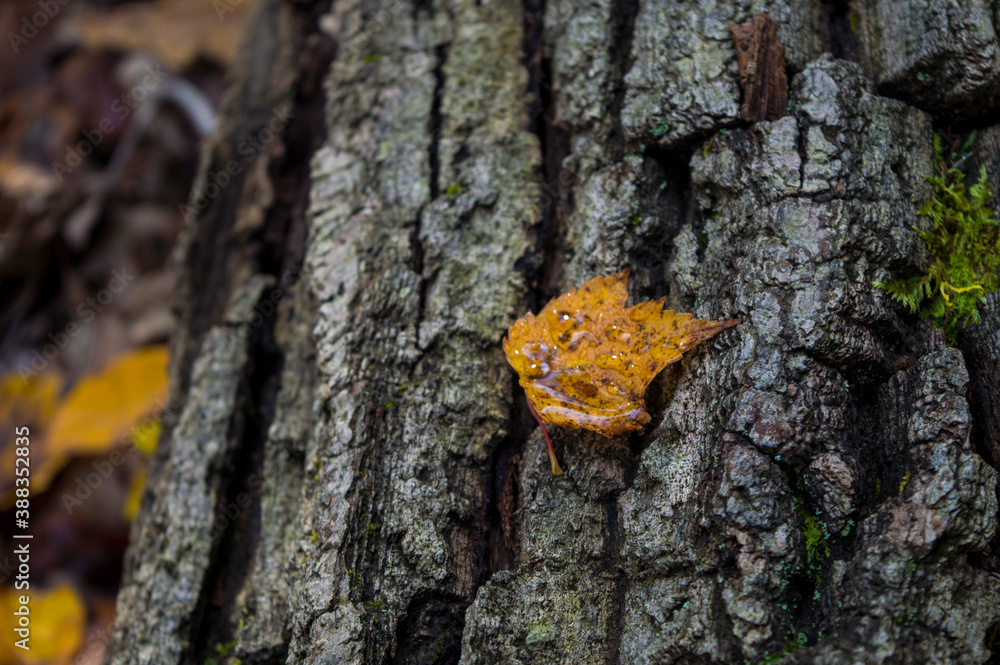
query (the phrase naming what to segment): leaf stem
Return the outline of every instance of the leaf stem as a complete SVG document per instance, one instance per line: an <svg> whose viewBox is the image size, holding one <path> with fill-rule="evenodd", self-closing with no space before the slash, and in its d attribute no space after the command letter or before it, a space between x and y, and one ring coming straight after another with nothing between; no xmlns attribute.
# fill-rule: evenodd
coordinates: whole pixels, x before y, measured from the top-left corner
<svg viewBox="0 0 1000 665"><path fill-rule="evenodd" d="M546 428L542 420L530 402L527 402L529 409L541 428L547 443L548 454L551 465L552 475L557 477L564 474L560 467L550 438Z"/></svg>

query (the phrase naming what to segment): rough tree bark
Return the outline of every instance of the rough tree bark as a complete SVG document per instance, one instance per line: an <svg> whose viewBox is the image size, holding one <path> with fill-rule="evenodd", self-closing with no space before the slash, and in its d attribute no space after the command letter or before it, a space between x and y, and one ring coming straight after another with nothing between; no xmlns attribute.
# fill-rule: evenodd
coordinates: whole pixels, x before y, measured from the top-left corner
<svg viewBox="0 0 1000 665"><path fill-rule="evenodd" d="M956 351L870 285L925 268L929 257L911 228L928 193L933 127L985 125L1000 108L996 3L876 0L846 2L626 0L336 0L332 3L258 0L219 129L207 146L184 243L170 405L121 590L111 663L201 664L212 657L258 664L721 663L945 663L996 663L1000 606L995 463L1000 462L1000 304L995 297ZM609 439L572 429L552 432L567 475L551 477L542 439L500 347L508 323L586 278L632 266L634 299L666 295L669 307L742 322L667 370L647 394L654 421L642 435ZM749 124L738 119L741 93L729 22L745 22L764 10L776 20L790 80L788 112L778 120ZM998 180L998 130L985 128L973 159Z"/></svg>

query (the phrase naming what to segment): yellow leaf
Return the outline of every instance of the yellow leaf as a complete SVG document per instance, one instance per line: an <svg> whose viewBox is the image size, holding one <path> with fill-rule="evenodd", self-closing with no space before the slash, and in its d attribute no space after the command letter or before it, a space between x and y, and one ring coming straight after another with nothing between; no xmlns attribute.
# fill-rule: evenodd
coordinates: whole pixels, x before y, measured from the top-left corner
<svg viewBox="0 0 1000 665"><path fill-rule="evenodd" d="M44 373L23 378L11 373L0 378L0 458L0 508L6 509L12 504L15 478L15 428L28 428L29 447L33 457L35 453L34 446L41 445L43 428L52 417L61 389L61 380L56 374Z"/></svg>
<svg viewBox="0 0 1000 665"><path fill-rule="evenodd" d="M59 407L55 415L49 432L48 441L53 452L67 450L80 454L92 454L106 451L118 443L120 438L144 417L156 411L165 401L167 394L167 347L156 345L120 356L104 371L82 379Z"/></svg>
<svg viewBox="0 0 1000 665"><path fill-rule="evenodd" d="M131 522L137 517L139 510L146 479L145 468L140 468L136 473L132 480L122 508L122 515L125 520Z"/></svg>
<svg viewBox="0 0 1000 665"><path fill-rule="evenodd" d="M649 383L665 366L678 360L686 350L741 322L736 319L723 322L695 319L693 315L662 309L664 298L625 308L629 270L617 274L593 278L576 289L549 302L537 317L529 313L510 326L504 347L509 362L518 374L530 405L545 422L569 427L589 429L610 437L631 431L638 431L651 420L644 407L644 393Z"/></svg>
<svg viewBox="0 0 1000 665"><path fill-rule="evenodd" d="M149 458L155 450L162 427L160 420L156 421L136 427L131 433L130 440L141 453L144 457Z"/></svg>
<svg viewBox="0 0 1000 665"><path fill-rule="evenodd" d="M121 355L104 371L82 379L56 411L46 439L46 456L32 476L33 491L41 491L72 455L91 455L106 452L123 442L123 438L145 417L155 412L166 401L168 384L167 369L167 347L155 346Z"/></svg>
<svg viewBox="0 0 1000 665"><path fill-rule="evenodd" d="M47 421L52 417L61 388L61 381L57 374L43 373L32 377L23 378L14 374L7 374L0 378L0 421L3 425L38 426Z"/></svg>
<svg viewBox="0 0 1000 665"><path fill-rule="evenodd" d="M86 617L86 609L80 596L71 585L61 585L48 590L20 591L7 587L0 590L0 602L3 606L3 621L6 625L5 640L12 642L22 638L14 632L20 617L13 615L21 606L19 598L27 595L30 599L27 605L30 625L29 651L14 647L9 650L18 662L28 665L68 665L82 646Z"/></svg>

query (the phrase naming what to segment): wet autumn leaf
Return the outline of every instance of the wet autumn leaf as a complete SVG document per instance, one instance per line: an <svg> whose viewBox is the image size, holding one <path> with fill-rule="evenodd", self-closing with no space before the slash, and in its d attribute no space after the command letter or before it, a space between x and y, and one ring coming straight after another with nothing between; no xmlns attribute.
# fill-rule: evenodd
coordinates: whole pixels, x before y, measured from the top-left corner
<svg viewBox="0 0 1000 665"><path fill-rule="evenodd" d="M529 313L510 326L503 346L509 362L518 374L529 403L542 421L568 427L588 429L610 437L642 429L651 419L643 406L646 387L665 366L680 359L686 350L728 328L738 324L741 320L717 321L695 319L693 315L662 309L664 299L642 303L630 308L625 307L629 269L613 275L597 277L548 303L537 317ZM553 459L554 472L558 467Z"/></svg>

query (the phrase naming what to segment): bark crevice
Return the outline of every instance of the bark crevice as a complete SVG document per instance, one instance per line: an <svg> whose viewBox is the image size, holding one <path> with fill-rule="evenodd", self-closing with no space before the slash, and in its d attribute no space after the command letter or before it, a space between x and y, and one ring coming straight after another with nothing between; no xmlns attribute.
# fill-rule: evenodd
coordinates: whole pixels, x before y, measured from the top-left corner
<svg viewBox="0 0 1000 665"><path fill-rule="evenodd" d="M634 62L632 52L636 19L639 13L640 5L639 0L611 0L610 27L611 44L609 50L612 83L607 108L611 121L608 151L611 163L617 163L626 155L627 145L622 116L627 89L626 77Z"/></svg>
<svg viewBox="0 0 1000 665"><path fill-rule="evenodd" d="M283 358L273 336L273 318L268 318L251 339L246 374L241 383L237 409L243 419L238 447L228 458L226 476L233 479L221 493L213 512L217 520L227 524L218 536L199 602L199 618L195 623L191 640L194 662L201 662L216 655L215 645L231 642L235 636L235 627L230 619L238 610L236 598L252 571L253 560L259 546L261 530L260 497L246 482L251 475L262 473L267 432L274 416ZM250 502L241 501L241 496L250 497ZM268 302L266 295L258 302Z"/></svg>
<svg viewBox="0 0 1000 665"><path fill-rule="evenodd" d="M288 122L278 139L283 145L281 159L269 164L268 177L275 195L260 226L249 236L255 273L272 276L275 289L265 292L255 309L262 322L255 327L249 318L239 326L254 330L248 351L248 366L239 408L248 422L242 429L242 438L227 475L234 479L216 507L215 514L228 516L232 521L223 533L203 590L211 595L211 600L204 599L206 611L191 642L200 661L217 655L215 645L231 642L238 634L233 620L240 612L239 596L253 570L262 532L261 517L262 491L247 484L247 478L269 476L279 469L265 469L265 459L273 461L273 454L268 453L270 429L276 415L286 352L276 335L291 307L307 307L307 303L295 302L293 285L302 270L307 238L306 212L310 193L309 165L311 157L327 138L324 117L325 101L322 84L336 50L331 38L320 31L319 18L329 10L330 0L303 9L294 19L298 26L301 49ZM241 650L242 655L263 662L283 662L287 654L287 645L266 648L263 653ZM283 446L292 464L301 468L303 456L297 448ZM239 327L235 334L245 334ZM288 335L287 324L282 334Z"/></svg>
<svg viewBox="0 0 1000 665"><path fill-rule="evenodd" d="M439 44L434 49L435 64L433 69L434 85L431 108L429 113L430 131L430 143L428 151L428 159L430 172L429 179L430 201L436 200L441 195L440 181L441 173L440 152L440 144L444 129L444 118L442 114L442 102L445 90L445 75L444 70L448 57L448 44ZM419 242L419 215L416 236Z"/></svg>
<svg viewBox="0 0 1000 665"><path fill-rule="evenodd" d="M509 425L510 433L496 449L493 456L486 494L488 527L486 534L486 546L482 577L480 585L486 582L498 571L517 569L521 562L520 541L522 535L520 514L521 508L520 467L522 452L534 422L527 407L523 390L517 383L516 377L511 376L512 400Z"/></svg>
<svg viewBox="0 0 1000 665"><path fill-rule="evenodd" d="M830 39L830 50L834 57L844 59L854 60L857 56L858 42L857 32L852 23L856 24L858 20L856 11L852 7L852 0L825 0L824 7L826 13Z"/></svg>
<svg viewBox="0 0 1000 665"><path fill-rule="evenodd" d="M535 312L558 293L566 249L566 220L572 209L571 179L562 162L569 153L569 137L567 132L555 124L556 107L552 94L553 79L552 60L544 53L546 0L522 0L524 18L523 61L528 74L527 94L529 99L529 130L538 137L542 161L537 175L541 189L539 204L541 215L539 230L540 253L537 266L527 267L526 276L531 287L529 307Z"/></svg>

